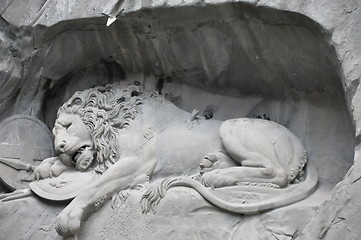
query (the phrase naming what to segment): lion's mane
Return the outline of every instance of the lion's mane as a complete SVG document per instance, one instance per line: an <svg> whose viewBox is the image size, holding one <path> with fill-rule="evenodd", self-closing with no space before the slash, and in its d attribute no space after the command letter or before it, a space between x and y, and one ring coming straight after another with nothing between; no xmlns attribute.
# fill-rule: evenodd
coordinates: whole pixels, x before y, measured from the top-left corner
<svg viewBox="0 0 361 240"><path fill-rule="evenodd" d="M58 116L63 113L79 115L89 131L93 141L96 152L96 157L98 164L95 171L102 173L106 170L119 159L120 155L117 138L118 129L124 128L135 118L136 114L139 110L139 105L143 103L143 99L139 87L132 84L129 84L116 92L110 85L98 87L76 92L70 99L59 108L57 115Z"/></svg>

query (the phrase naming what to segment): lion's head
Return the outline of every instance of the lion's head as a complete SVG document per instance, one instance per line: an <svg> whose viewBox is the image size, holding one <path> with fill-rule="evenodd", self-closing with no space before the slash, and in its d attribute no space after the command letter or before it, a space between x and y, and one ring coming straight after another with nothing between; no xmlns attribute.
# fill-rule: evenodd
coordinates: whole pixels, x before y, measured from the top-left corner
<svg viewBox="0 0 361 240"><path fill-rule="evenodd" d="M122 88L113 89L110 85L103 87L99 87L77 92L65 103L59 108L55 125L53 132L55 137L55 146L61 160L68 164L74 164L78 170L84 171L89 167L92 161L96 158L98 165L95 170L101 173L106 170L119 159L119 154L117 136L117 130L123 128L128 125L135 116L138 111L138 107L143 101L139 87L139 83L127 84Z"/></svg>

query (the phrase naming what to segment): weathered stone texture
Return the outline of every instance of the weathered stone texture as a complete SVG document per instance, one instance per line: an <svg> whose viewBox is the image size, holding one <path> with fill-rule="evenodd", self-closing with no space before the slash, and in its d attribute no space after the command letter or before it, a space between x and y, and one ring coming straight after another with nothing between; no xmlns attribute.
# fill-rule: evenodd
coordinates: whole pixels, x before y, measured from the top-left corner
<svg viewBox="0 0 361 240"><path fill-rule="evenodd" d="M166 79L164 91L173 102L189 112L194 108L203 109L211 105L217 110L215 118L244 117L262 113L270 114L272 119L288 127L304 142L319 170L321 180L327 183L341 180L349 168L347 175L333 190L331 199L323 204L313 218L292 236L296 239L357 239L361 237L360 219L357 214L361 208L360 197L361 160L360 156L361 128L361 90L360 86L361 66L361 22L360 1L316 0L298 1L276 0L272 1L182 0L155 0L151 1L135 0L124 0L124 10L112 26L105 28L106 18L101 13L110 13L113 5L118 1L99 1L77 0L62 1L48 0L25 1L21 0L6 0L0 2L0 55L0 120L17 113L36 116L52 126L58 106L71 96L74 91L123 79L141 79L150 86L154 86L159 78ZM261 239L266 236L283 239L290 239L294 230L305 222L300 222L286 229L270 231L255 229ZM253 225L249 222L233 233L240 240L241 230ZM266 216L251 223L258 225L268 220ZM307 210L306 218L310 217L314 210L313 206ZM354 153L354 138L357 146Z"/></svg>

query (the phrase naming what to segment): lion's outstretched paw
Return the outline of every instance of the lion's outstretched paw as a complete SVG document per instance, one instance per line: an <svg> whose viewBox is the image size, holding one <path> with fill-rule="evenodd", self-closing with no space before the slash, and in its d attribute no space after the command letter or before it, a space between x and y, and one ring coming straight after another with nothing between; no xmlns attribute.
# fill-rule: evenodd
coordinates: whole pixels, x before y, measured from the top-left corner
<svg viewBox="0 0 361 240"><path fill-rule="evenodd" d="M79 230L81 225L81 221L83 214L83 209L79 208L72 209L68 209L69 206L63 210L58 216L56 222L56 230L60 236L71 236L76 234Z"/></svg>
<svg viewBox="0 0 361 240"><path fill-rule="evenodd" d="M65 165L59 160L55 160L54 162L50 161L45 161L44 159L44 162L34 169L34 180L38 180L42 179L55 177L60 175L63 172L71 168L71 167Z"/></svg>
<svg viewBox="0 0 361 240"><path fill-rule="evenodd" d="M34 180L38 180L47 178L52 177L51 168L53 166L54 162L50 161L46 161L49 159L45 159L41 164L34 169Z"/></svg>

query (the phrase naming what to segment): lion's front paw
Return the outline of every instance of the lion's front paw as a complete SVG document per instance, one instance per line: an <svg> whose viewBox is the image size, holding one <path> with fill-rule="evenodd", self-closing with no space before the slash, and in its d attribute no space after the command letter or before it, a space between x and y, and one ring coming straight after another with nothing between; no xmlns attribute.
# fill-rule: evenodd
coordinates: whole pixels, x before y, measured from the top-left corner
<svg viewBox="0 0 361 240"><path fill-rule="evenodd" d="M38 180L47 178L51 177L51 168L56 160L55 158L49 158L44 160L43 160L41 164L34 169L34 180Z"/></svg>
<svg viewBox="0 0 361 240"><path fill-rule="evenodd" d="M62 162L55 157L56 158L45 159L39 166L34 169L34 176L35 180L39 180L42 179L55 177L60 175L61 173L70 168L62 163Z"/></svg>
<svg viewBox="0 0 361 240"><path fill-rule="evenodd" d="M72 208L69 206L63 210L58 216L56 222L56 230L60 236L71 236L76 234L79 230L81 225L81 221L83 214L83 209L79 208Z"/></svg>

